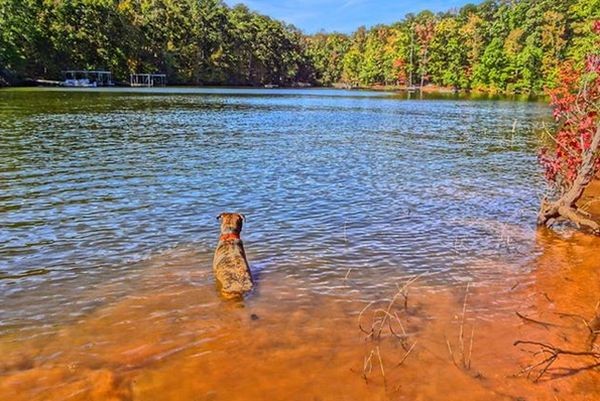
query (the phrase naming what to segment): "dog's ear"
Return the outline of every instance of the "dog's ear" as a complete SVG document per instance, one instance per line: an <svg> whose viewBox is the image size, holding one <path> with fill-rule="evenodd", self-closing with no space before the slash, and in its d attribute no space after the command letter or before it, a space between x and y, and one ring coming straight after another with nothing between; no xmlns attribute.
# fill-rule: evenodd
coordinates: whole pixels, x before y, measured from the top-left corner
<svg viewBox="0 0 600 401"><path fill-rule="evenodd" d="M245 215L240 213L239 215L240 215L243 221L246 221L246 219Z"/></svg>

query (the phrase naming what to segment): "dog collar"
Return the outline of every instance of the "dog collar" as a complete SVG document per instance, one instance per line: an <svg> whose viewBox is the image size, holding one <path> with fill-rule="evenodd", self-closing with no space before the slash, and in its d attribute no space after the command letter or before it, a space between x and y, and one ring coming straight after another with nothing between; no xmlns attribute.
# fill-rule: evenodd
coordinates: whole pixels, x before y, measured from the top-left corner
<svg viewBox="0 0 600 401"><path fill-rule="evenodd" d="M237 233L229 233L221 235L220 240L221 241L234 240L238 240L240 239L240 235Z"/></svg>

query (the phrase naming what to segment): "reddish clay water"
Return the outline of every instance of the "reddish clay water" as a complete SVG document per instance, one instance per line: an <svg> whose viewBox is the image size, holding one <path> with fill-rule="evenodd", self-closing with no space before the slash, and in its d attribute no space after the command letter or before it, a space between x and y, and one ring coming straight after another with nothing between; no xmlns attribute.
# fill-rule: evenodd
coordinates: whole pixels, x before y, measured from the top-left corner
<svg viewBox="0 0 600 401"><path fill-rule="evenodd" d="M592 317L600 295L600 273L597 256L600 240L580 234L563 237L545 231L538 233L538 242L544 249L529 273L508 277L504 283L472 282L467 296L462 353L459 339L465 288L434 286L418 280L410 287L405 311L402 298L389 311L398 314L408 335L407 345L415 347L399 366L406 353L401 341L384 328L380 339L367 339L358 326L358 314L369 301L378 301L361 316L362 326L369 328L376 307L386 307L397 290L394 282L386 282L379 294L363 293L353 280L353 273L340 276L338 292L325 295L295 290L303 287L289 276L274 273L261 277L258 288L244 303L221 301L210 283L210 270L193 269L202 257L195 251L182 249L160 255L147 261L144 280L126 296L97 308L87 316L36 333L36 329L4 336L0 343L1 362L0 393L5 400L293 400L503 400L507 399L564 400L595 400L600 396L600 371L584 368L594 361L584 358L562 358L536 383L516 374L536 358L512 343L517 340L536 340L575 350L586 349L587 331L581 320L563 314ZM514 312L551 324L546 326L520 319ZM101 287L84 295L93 299L102 295ZM462 354L470 363L470 368L463 367ZM449 343L456 363L451 362Z"/></svg>

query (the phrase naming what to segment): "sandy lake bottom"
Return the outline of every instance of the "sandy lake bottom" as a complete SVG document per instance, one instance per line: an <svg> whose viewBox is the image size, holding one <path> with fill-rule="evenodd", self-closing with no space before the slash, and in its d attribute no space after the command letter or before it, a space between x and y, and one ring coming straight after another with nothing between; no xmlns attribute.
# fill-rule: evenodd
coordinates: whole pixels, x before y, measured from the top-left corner
<svg viewBox="0 0 600 401"><path fill-rule="evenodd" d="M388 309L390 300L398 291L395 282L386 282L379 291L363 293L352 270L339 276L339 286L329 294L298 290L304 287L286 275L272 274L261 276L256 290L243 302L222 301L217 295L208 269L194 269L203 263L201 254L190 249L175 249L144 261L144 278L123 298L99 305L87 315L39 332L32 330L0 337L0 392L5 400L295 400L596 400L600 394L600 373L589 367L593 359L562 357L534 384L537 370L528 378L519 372L540 358L526 351L538 351L537 347L512 346L516 340L534 340L574 350L586 350L589 331L576 315L592 318L600 290L597 251L600 240L576 233L565 239L548 232L537 233L545 248L530 271L501 283L471 282L463 321L462 312L466 287L427 286L427 279L419 279L408 288L406 307L402 296ZM359 312L372 301L376 302L360 316L360 327L378 332L377 309L384 308L399 319L389 318L379 337L369 336L359 329ZM101 299L110 289L99 286L82 294L83 299ZM541 324L520 318L517 314L545 323Z"/></svg>

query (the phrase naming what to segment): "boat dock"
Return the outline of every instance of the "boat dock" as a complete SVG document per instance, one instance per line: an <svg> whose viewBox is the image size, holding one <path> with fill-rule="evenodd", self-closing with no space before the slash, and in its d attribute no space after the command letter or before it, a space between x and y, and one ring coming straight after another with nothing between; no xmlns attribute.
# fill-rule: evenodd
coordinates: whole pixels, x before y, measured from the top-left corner
<svg viewBox="0 0 600 401"><path fill-rule="evenodd" d="M62 86L69 87L87 87L110 86L114 86L114 82L112 80L112 74L110 71L92 70L68 70L63 72L65 79L61 84Z"/></svg>
<svg viewBox="0 0 600 401"><path fill-rule="evenodd" d="M142 73L134 73L130 75L130 87L145 87L166 86L166 74Z"/></svg>

